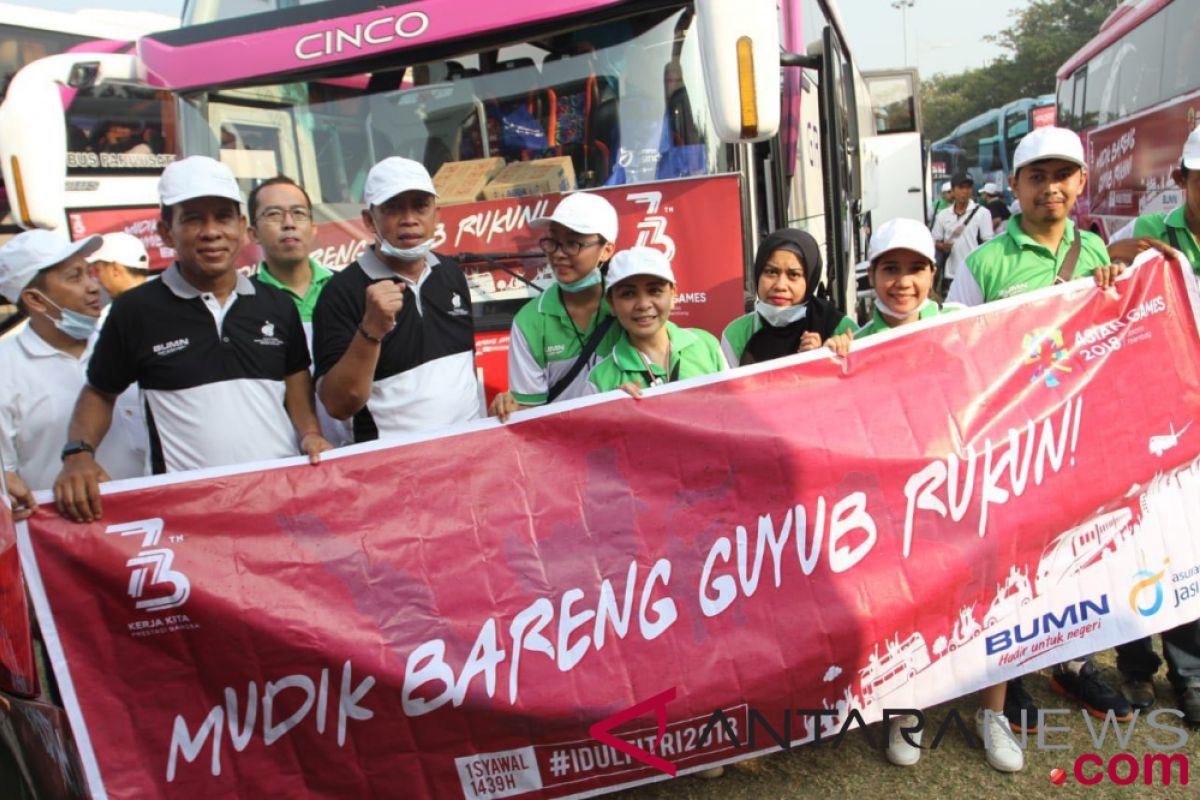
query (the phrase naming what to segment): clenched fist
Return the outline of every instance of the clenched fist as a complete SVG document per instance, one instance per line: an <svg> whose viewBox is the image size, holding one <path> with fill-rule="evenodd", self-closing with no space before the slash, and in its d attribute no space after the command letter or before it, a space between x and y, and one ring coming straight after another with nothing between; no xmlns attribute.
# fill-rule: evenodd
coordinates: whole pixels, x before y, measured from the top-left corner
<svg viewBox="0 0 1200 800"><path fill-rule="evenodd" d="M403 307L404 301L405 285L397 281L382 280L371 284L366 291L365 311L361 324L365 334L380 340L395 327L397 316Z"/></svg>

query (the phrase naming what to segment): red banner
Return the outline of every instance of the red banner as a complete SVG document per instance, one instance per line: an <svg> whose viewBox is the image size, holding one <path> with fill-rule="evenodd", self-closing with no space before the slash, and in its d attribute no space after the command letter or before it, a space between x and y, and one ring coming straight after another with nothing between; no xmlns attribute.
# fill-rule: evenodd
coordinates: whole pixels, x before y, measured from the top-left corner
<svg viewBox="0 0 1200 800"><path fill-rule="evenodd" d="M818 352L653 391L639 402L616 393L531 412L505 426L486 420L423 440L360 445L312 467L295 460L131 482L108 489L102 522L74 526L44 510L19 531L24 565L94 795L118 798L253 796L560 797L661 779L663 762L679 773L771 750L768 735L749 747L746 732L758 714L777 725L785 709L824 709L826 716L793 725L787 738L802 743L856 715L870 723L891 707L922 707L1200 616L1200 362L1192 272L1153 258L1107 293L1080 281L865 340L842 362Z"/></svg>
<svg viewBox="0 0 1200 800"><path fill-rule="evenodd" d="M147 251L150 270L164 270L176 256L174 250L165 244L157 228L161 215L159 207L155 206L109 209L85 209L68 212L72 240L78 240L90 235L120 232L128 233L140 239Z"/></svg>

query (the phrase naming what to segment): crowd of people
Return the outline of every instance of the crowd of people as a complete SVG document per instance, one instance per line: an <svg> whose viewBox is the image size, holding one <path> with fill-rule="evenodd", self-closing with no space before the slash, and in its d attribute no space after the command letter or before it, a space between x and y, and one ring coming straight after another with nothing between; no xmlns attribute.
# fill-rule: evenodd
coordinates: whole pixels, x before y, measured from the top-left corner
<svg viewBox="0 0 1200 800"><path fill-rule="evenodd" d="M1130 238L1106 245L1097 234L1079 230L1068 216L1088 177L1079 136L1053 126L1029 133L1016 149L1010 187L1020 209L1010 214L998 187L988 184L977 203L969 176L956 176L931 229L917 219L882 220L870 236L868 277L875 296L871 317L860 326L816 293L824 273L819 244L803 230L778 230L761 241L753 265L754 310L731 321L720 337L671 323L677 284L674 267L659 249L640 247L617 250L618 214L604 198L590 193L570 193L534 225L556 282L522 307L512 323L508 388L486 408L475 370L471 294L463 271L452 257L433 252L439 198L429 174L419 162L393 156L373 165L365 181L362 220L375 242L350 266L334 274L311 257L316 233L311 200L301 185L283 176L261 183L245 200L230 169L212 158L192 157L175 161L161 174L159 232L177 260L150 281L145 251L135 238L119 234L71 242L48 231L25 231L0 249L0 295L17 301L30 320L23 332L0 344L0 453L15 514L24 519L36 510L34 491L52 489L59 512L76 521L96 521L103 513L99 484L115 479L303 455L316 464L333 447L462 423L490 413L503 421L522 410L618 388L638 398L647 388L822 348L843 357L865 336L1085 276L1106 290L1140 251L1152 247L1200 262L1200 129L1187 138L1175 177L1186 201L1172 212L1141 217ZM1161 664L1148 639L1118 647L1121 691L1108 687L1087 658L1056 666L1050 681L1093 713L1124 719L1155 701L1151 679ZM1019 679L983 691L977 720L989 764L1003 772L1022 769L1023 755L1009 731L1037 729L1037 708ZM1168 674L1187 719L1200 724L1200 625L1192 622L1163 635ZM903 718L892 722L887 755L897 765L916 763L920 738ZM253 279L236 270L236 258L248 234L264 254ZM102 286L113 302L102 308Z"/></svg>

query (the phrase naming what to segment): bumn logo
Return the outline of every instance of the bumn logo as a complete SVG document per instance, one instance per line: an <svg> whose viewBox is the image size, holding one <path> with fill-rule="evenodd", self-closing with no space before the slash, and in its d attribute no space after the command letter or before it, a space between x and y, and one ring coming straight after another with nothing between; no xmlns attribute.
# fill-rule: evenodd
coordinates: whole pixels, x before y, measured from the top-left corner
<svg viewBox="0 0 1200 800"><path fill-rule="evenodd" d="M273 323L268 321L262 326L261 330L262 334L266 337L273 337L275 329Z"/></svg>
<svg viewBox="0 0 1200 800"><path fill-rule="evenodd" d="M161 517L107 526L105 533L117 533L122 536L142 536L141 549L136 556L126 561L126 566L132 568L128 592L129 596L135 599L136 608L147 611L162 611L183 606L190 594L190 583L186 575L172 569L174 553L170 548L158 546L164 527ZM168 586L172 589L168 595L156 591L152 597L144 597L147 588Z"/></svg>

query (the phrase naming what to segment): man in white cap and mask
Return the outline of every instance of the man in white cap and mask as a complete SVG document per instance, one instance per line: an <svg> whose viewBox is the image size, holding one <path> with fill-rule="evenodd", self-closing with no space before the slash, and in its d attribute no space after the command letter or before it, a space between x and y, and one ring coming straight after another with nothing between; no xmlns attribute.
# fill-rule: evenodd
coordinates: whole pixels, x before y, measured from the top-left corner
<svg viewBox="0 0 1200 800"><path fill-rule="evenodd" d="M123 232L115 232L102 235L102 246L87 259L93 266L97 280L110 298L114 299L126 291L140 285L146 281L150 273L148 254L142 241L133 235Z"/></svg>
<svg viewBox="0 0 1200 800"><path fill-rule="evenodd" d="M437 194L427 170L417 161L391 156L372 166L365 182L363 224L376 241L355 262L332 278L323 290L313 314L313 341L319 397L330 414L337 419L352 419L355 442L455 425L479 417L482 403L474 362L474 329L469 288L459 263L433 252L438 219Z"/></svg>
<svg viewBox="0 0 1200 800"><path fill-rule="evenodd" d="M6 472L15 472L19 480L10 480L10 488L50 489L61 466L60 452L66 439L66 426L84 381L90 339L96 329L102 306L99 287L85 259L102 245L97 235L72 243L60 234L44 230L23 231L0 249L0 295L18 304L29 316L29 324L20 334L0 343L0 451ZM124 429L94 440L113 479L143 475L143 462L131 448ZM32 497L19 498L19 511L32 511Z"/></svg>
<svg viewBox="0 0 1200 800"><path fill-rule="evenodd" d="M83 522L101 518L98 483L105 475L94 448L110 426L116 396L136 382L146 402L152 468L155 474L292 456L302 450L314 464L330 445L320 434L314 406L305 335L294 303L281 291L249 280L235 269L247 228L238 184L228 167L208 157L190 157L169 164L158 181L162 215L158 229L166 244L176 250L177 260L157 279L124 293L116 300L98 340L70 423L62 470L54 486L59 511Z"/></svg>
<svg viewBox="0 0 1200 800"><path fill-rule="evenodd" d="M524 305L515 317L512 325L508 358L509 390L496 395L491 411L503 421L514 411L587 394L587 377L591 368L610 353L621 334L605 298L601 267L614 255L619 220L615 209L603 196L579 191L562 199L550 216L533 220L531 226L546 230L538 243L555 275L556 283Z"/></svg>

